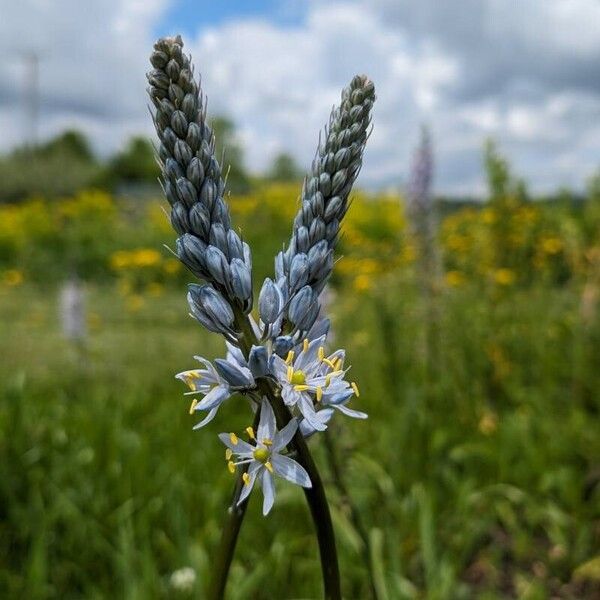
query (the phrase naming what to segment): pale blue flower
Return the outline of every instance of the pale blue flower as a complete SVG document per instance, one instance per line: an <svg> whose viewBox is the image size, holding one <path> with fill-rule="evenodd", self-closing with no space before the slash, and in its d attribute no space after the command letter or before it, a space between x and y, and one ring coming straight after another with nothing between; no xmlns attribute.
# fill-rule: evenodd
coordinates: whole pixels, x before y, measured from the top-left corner
<svg viewBox="0 0 600 600"><path fill-rule="evenodd" d="M243 475L244 485L238 501L239 506L250 494L256 481L260 480L264 497L263 504L263 515L267 515L274 503L276 495L273 474L302 487L308 488L312 487L309 475L299 463L281 453L292 439L298 427L297 421L294 417L281 431L277 431L275 416L268 400L262 399L260 419L256 434L250 427L246 430L254 443L251 444L240 439L233 433L219 433L220 440L227 446L226 455L229 470L233 473L238 465L248 465L247 471ZM231 458L236 458L235 463Z"/></svg>
<svg viewBox="0 0 600 600"><path fill-rule="evenodd" d="M185 371L177 374L176 378L187 384L191 391L185 395L193 395L200 394L204 397L200 400L194 398L190 407L190 415L197 411L208 411L207 415L202 421L195 425L193 429L199 429L212 421L216 415L219 408L230 396L237 392L255 388L255 381L250 371L247 367L238 364L229 358L225 360L219 359L217 368L208 360L199 356L193 357L205 366L204 368Z"/></svg>
<svg viewBox="0 0 600 600"><path fill-rule="evenodd" d="M350 383L344 379L346 372L343 367L345 352L341 349L326 357L324 347L325 335L311 341L305 340L299 351L290 351L285 361L277 355L271 356L271 372L281 387L281 396L287 406L296 406L311 428L318 431L325 430L331 415L326 419L318 416L315 406L328 406L356 418L366 418L365 414L349 409L345 406L351 397L358 394L358 388L355 383Z"/></svg>

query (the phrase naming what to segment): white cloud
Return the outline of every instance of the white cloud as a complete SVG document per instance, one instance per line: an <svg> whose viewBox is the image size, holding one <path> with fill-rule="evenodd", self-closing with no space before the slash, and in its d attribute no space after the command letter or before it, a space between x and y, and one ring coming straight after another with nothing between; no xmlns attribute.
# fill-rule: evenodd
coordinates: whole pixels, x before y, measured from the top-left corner
<svg viewBox="0 0 600 600"><path fill-rule="evenodd" d="M410 154L423 120L431 125L435 142L438 191L471 192L482 189L481 150L485 135L497 137L520 173L538 189L549 189L561 184L580 185L600 161L600 78L596 77L600 53L600 4L595 0L523 0L509 6L502 0L421 0L313 0L305 5L305 17L299 25L285 26L263 19L238 19L201 29L188 43L209 98L209 114L230 114L236 122L250 168L263 170L278 151L289 151L306 167L312 158L318 135L343 87L356 72L365 72L375 81L378 98L374 113L374 127L360 181L371 186L405 181ZM60 14L51 0L26 0L3 11L0 32L3 55L15 58L0 63L0 125L3 131L2 148L15 144L22 136L22 66L19 52L37 49L42 59L41 86L43 105L42 135L49 135L70 124L83 127L102 151L112 150L131 133L152 131L145 107L144 76L153 33L168 0L62 1Z"/></svg>
<svg viewBox="0 0 600 600"><path fill-rule="evenodd" d="M12 114L3 130L6 134L0 144L5 147L23 139L25 115L23 110L26 71L25 54L35 52L39 57L39 84L41 105L39 130L42 138L56 133L66 126L79 126L92 136L101 150L114 148L128 132L149 129L144 94L147 59L152 43L151 30L163 7L164 0L97 0L90 2L75 0L61 0L59 5L51 0L22 0L3 8L0 23L0 46L3 58L0 62L0 104Z"/></svg>

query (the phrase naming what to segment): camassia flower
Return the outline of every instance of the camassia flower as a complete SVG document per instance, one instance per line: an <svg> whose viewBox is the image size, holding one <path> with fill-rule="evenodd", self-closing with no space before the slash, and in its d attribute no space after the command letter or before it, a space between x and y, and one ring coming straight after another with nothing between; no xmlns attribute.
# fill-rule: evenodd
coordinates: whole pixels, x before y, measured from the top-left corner
<svg viewBox="0 0 600 600"><path fill-rule="evenodd" d="M260 421L256 432L249 426L246 431L253 443L249 443L242 440L234 433L222 433L218 436L227 447L226 456L228 467L231 473L235 473L237 467L241 465L248 465L247 471L243 475L244 485L238 501L238 505L244 502L252 490L258 478L261 482L263 497L263 515L267 515L273 506L276 494L273 476L274 474L290 482L306 488L312 487L309 476L303 467L297 462L281 453L292 439L298 427L297 419L292 419L281 431L277 431L275 416L270 404L267 399L263 399L261 404Z"/></svg>
<svg viewBox="0 0 600 600"><path fill-rule="evenodd" d="M271 372L281 387L281 396L287 406L292 407L296 406L312 430L322 431L326 429L329 418L318 417L314 406L328 405L356 418L366 418L366 414L348 409L344 405L354 395L359 396L358 387L354 382L349 383L344 378L347 371L344 367L345 351L338 350L328 356L325 355L325 335L309 342L306 338L299 351L290 350L285 360L276 355L271 356Z"/></svg>
<svg viewBox="0 0 600 600"><path fill-rule="evenodd" d="M194 397L189 410L191 415L196 411L208 411L207 416L199 423L195 425L193 429L199 429L212 421L222 403L235 393L249 390L255 388L255 381L249 369L233 361L220 359L216 360L214 365L206 359L200 356L193 357L203 364L205 368L185 371L177 374L176 378L187 384L191 391L185 395L203 394L201 401Z"/></svg>

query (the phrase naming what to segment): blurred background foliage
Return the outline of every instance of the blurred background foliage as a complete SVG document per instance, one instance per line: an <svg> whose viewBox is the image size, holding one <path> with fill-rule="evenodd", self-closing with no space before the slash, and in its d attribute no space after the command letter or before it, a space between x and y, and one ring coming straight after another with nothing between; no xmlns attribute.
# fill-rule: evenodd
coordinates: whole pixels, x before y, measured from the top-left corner
<svg viewBox="0 0 600 600"><path fill-rule="evenodd" d="M370 413L368 422L335 421L332 426L345 476L369 532L371 560L381 598L600 598L600 374L596 366L600 350L600 176L592 180L583 199L562 191L553 198L533 198L491 141L483 154L489 187L487 202L477 204L438 199L439 226L436 238L442 265L426 307L419 289L419 258L401 195L357 192L345 223L336 271L328 297L336 345L346 347L362 392L359 405ZM185 397L172 375L193 365L192 355L217 356L224 348L187 317L185 285L191 278L163 244L172 245L175 238L164 212L150 143L138 137L116 156L100 161L80 134L71 131L38 148L18 150L0 160L0 353L0 594L14 598L202 597L231 484L216 435L223 428L248 426L244 402L235 399L208 431L193 434ZM229 598L260 598L319 597L320 578L312 532L300 491L280 485L280 501L269 519L261 518L258 504L252 501L233 566ZM287 155L278 156L265 177L247 174L232 124L224 119L214 125L225 139L233 221L253 248L256 286L273 270L273 255L287 241L300 190L300 170ZM368 598L366 567L346 503L329 484L341 556L344 592L347 598ZM85 282L86 343L74 345L60 333L58 289L72 277ZM316 453L330 485L333 479L321 447Z"/></svg>

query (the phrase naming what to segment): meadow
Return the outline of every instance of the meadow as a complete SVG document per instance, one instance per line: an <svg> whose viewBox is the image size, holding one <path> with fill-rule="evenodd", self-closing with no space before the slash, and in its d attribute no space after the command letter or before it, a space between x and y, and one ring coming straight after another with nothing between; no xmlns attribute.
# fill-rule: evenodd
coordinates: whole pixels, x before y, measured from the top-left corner
<svg viewBox="0 0 600 600"><path fill-rule="evenodd" d="M369 569L381 599L599 598L600 594L600 321L600 197L592 192L584 201L528 202L514 195L443 213L436 242L442 263L424 296L419 263L419 246L410 232L400 197L358 194L350 209L329 300L335 346L345 347L361 394L356 406L370 413L367 421L334 420L331 430L334 447L312 443L332 501L345 598L367 598ZM202 598L232 484L216 434L224 427L249 425L231 409L201 433L193 432L184 390L173 374L193 366L193 355L219 356L224 348L188 316L184 286L191 278L162 244L172 244L174 237L158 201L117 200L103 192L90 191L50 203L42 198L0 208L0 592L2 598ZM317 550L301 490L280 486L278 504L266 520L254 498L243 528L228 588L229 599L319 598L321 588ZM272 272L271 258L288 237L298 186L268 184L230 199L233 219L254 249L255 283ZM85 289L87 337L78 344L64 338L59 317L59 288L76 273ZM369 540L368 558L339 484L340 475L359 511Z"/></svg>

